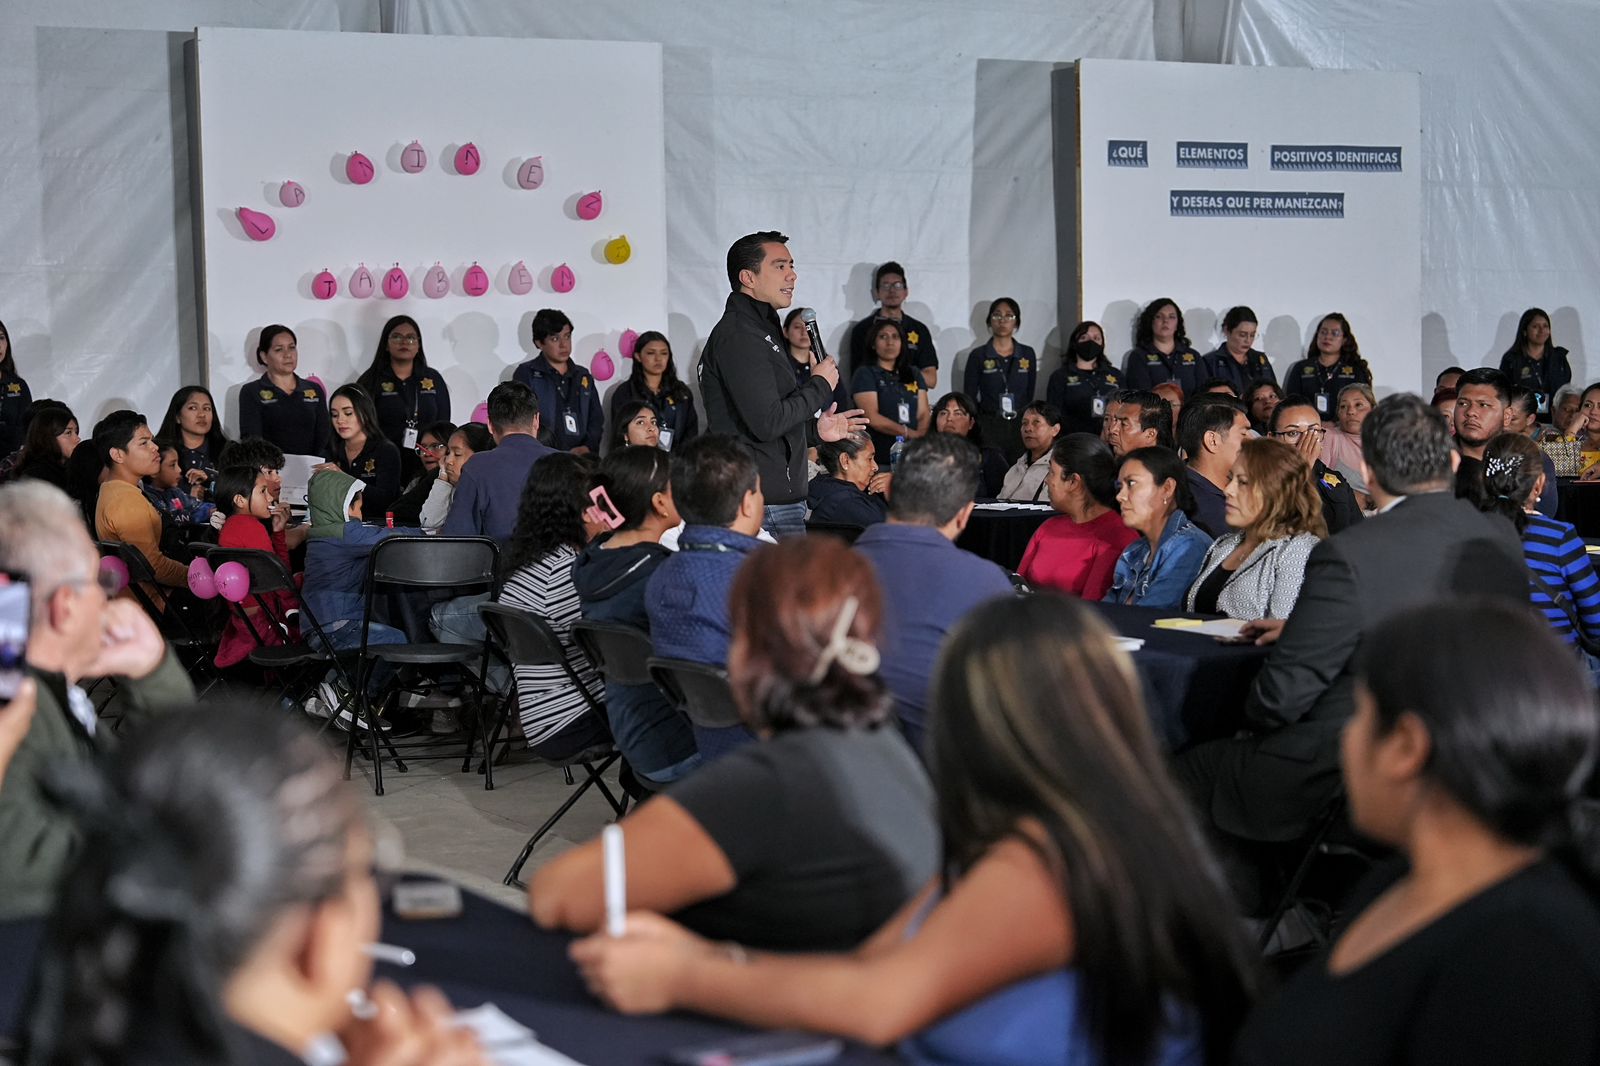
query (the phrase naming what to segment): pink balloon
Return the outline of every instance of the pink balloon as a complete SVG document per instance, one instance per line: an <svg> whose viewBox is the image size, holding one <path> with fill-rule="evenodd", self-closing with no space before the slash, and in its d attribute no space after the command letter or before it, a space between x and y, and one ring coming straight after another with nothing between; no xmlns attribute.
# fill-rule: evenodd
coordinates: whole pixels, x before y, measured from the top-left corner
<svg viewBox="0 0 1600 1066"><path fill-rule="evenodd" d="M524 189L532 190L540 187L544 181L544 169L541 155L529 159L519 168L517 179L520 186Z"/></svg>
<svg viewBox="0 0 1600 1066"><path fill-rule="evenodd" d="M474 262L465 273L463 281L463 288L466 294L473 297L478 297L487 293L490 287L490 280L486 272L481 266Z"/></svg>
<svg viewBox="0 0 1600 1066"><path fill-rule="evenodd" d="M250 575L245 566L237 561L228 561L217 567L214 573L214 584L216 592L229 602L240 603L249 595Z"/></svg>
<svg viewBox="0 0 1600 1066"><path fill-rule="evenodd" d="M119 593L129 585L130 575L126 563L119 557L101 557L99 571L114 575L116 584L115 592Z"/></svg>
<svg viewBox="0 0 1600 1066"><path fill-rule="evenodd" d="M425 169L428 159L426 151L418 141L414 140L401 151L401 169L407 173L413 174L418 173Z"/></svg>
<svg viewBox="0 0 1600 1066"><path fill-rule="evenodd" d="M603 206L603 197L599 190L581 196L578 202L576 210L579 218L586 220L592 220L600 216Z"/></svg>
<svg viewBox="0 0 1600 1066"><path fill-rule="evenodd" d="M534 283L534 278L524 262L520 260L510 268L508 279L508 288L514 295L525 295L532 290Z"/></svg>
<svg viewBox="0 0 1600 1066"><path fill-rule="evenodd" d="M296 208L304 202L305 194L301 185L294 181L290 180L282 183L279 192L279 201L285 208Z"/></svg>
<svg viewBox="0 0 1600 1066"><path fill-rule="evenodd" d="M316 375L312 375L305 378L306 381L316 384L318 388L326 391L326 387L320 377Z"/></svg>
<svg viewBox="0 0 1600 1066"><path fill-rule="evenodd" d="M474 409L471 416L470 421L481 423L486 425L488 421L488 412L487 401L478 404Z"/></svg>
<svg viewBox="0 0 1600 1066"><path fill-rule="evenodd" d="M237 210L237 216L246 235L253 241L263 242L271 239L276 233L276 223L270 215L241 206Z"/></svg>
<svg viewBox="0 0 1600 1066"><path fill-rule="evenodd" d="M608 352L604 349L599 349L592 360L591 368L594 378L599 381L606 381L612 378L615 373L614 363Z"/></svg>
<svg viewBox="0 0 1600 1066"><path fill-rule="evenodd" d="M621 335L618 346L620 355L625 359L630 359L634 356L638 335L635 330L627 329Z"/></svg>
<svg viewBox="0 0 1600 1066"><path fill-rule="evenodd" d="M188 587L195 596L201 599L211 599L216 597L218 593L214 573L204 557L197 557L189 563L187 578Z"/></svg>
<svg viewBox="0 0 1600 1066"><path fill-rule="evenodd" d="M575 275L567 264L563 263L553 270L551 277L551 288L558 293L568 293L574 289L576 281Z"/></svg>
<svg viewBox="0 0 1600 1066"><path fill-rule="evenodd" d="M390 299L397 300L404 298L409 290L409 281L404 271L397 265L386 273L382 285L385 296Z"/></svg>
<svg viewBox="0 0 1600 1066"><path fill-rule="evenodd" d="M350 280L349 287L350 295L358 299L366 299L373 295L376 289L376 284L372 274L362 262L353 274Z"/></svg>
<svg viewBox="0 0 1600 1066"><path fill-rule="evenodd" d="M473 143L469 142L460 147L455 154L454 161L455 168L458 173L464 175L472 175L478 172L481 164L481 157L479 151Z"/></svg>
<svg viewBox="0 0 1600 1066"><path fill-rule="evenodd" d="M338 293L338 282L334 275L325 268L312 279L312 292L315 298L322 300L332 299Z"/></svg>
<svg viewBox="0 0 1600 1066"><path fill-rule="evenodd" d="M422 284L424 294L431 298L441 298L449 293L449 276L442 266L437 262L425 275Z"/></svg>
<svg viewBox="0 0 1600 1066"><path fill-rule="evenodd" d="M371 160L362 153L358 151L352 153L347 160L345 170L348 180L357 185L364 185L370 183L375 175L375 169Z"/></svg>

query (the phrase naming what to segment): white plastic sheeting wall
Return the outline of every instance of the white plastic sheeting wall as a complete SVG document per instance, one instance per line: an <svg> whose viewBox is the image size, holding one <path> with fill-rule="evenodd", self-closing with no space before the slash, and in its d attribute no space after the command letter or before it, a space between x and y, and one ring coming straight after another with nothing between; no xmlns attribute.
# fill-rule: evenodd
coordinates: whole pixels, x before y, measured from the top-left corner
<svg viewBox="0 0 1600 1066"><path fill-rule="evenodd" d="M1351 0L1242 0L1230 58L1240 63L1422 72L1423 314L1420 325L1424 379L1429 383L1444 366L1494 364L1512 341L1521 310L1538 305L1551 313L1554 341L1571 350L1575 384L1600 378L1600 349L1586 343L1587 329L1600 329L1600 58L1600 5L1560 0Z"/></svg>

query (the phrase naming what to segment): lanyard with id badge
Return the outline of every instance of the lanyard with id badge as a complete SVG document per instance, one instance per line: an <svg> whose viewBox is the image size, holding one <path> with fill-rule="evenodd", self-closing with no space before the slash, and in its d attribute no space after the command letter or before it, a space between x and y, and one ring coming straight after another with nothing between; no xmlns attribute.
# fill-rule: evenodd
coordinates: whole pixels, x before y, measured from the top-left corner
<svg viewBox="0 0 1600 1066"><path fill-rule="evenodd" d="M403 433L403 442L402 446L405 451L413 451L417 448L419 440L419 429L420 387L414 395L413 410L410 415Z"/></svg>

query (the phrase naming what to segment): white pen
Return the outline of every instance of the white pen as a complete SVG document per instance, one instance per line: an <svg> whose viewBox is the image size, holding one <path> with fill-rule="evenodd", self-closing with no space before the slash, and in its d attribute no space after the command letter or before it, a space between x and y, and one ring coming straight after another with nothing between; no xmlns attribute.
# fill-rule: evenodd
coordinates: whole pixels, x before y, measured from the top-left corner
<svg viewBox="0 0 1600 1066"><path fill-rule="evenodd" d="M347 993L347 1003L351 1010L353 1017L359 1020L371 1020L379 1014L379 1008L367 995L364 989L356 988Z"/></svg>
<svg viewBox="0 0 1600 1066"><path fill-rule="evenodd" d="M618 824L609 824L602 831L604 894L607 934L613 937L623 936L625 929L626 899L625 863L623 831Z"/></svg>
<svg viewBox="0 0 1600 1066"><path fill-rule="evenodd" d="M363 951L369 957L377 961L399 966L410 966L415 964L416 956L410 949L383 943L375 942L364 945Z"/></svg>

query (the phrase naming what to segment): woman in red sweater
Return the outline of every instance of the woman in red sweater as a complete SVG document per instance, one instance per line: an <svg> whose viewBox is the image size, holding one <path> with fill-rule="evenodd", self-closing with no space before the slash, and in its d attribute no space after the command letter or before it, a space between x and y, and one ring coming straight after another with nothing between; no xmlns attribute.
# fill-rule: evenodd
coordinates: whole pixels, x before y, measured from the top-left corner
<svg viewBox="0 0 1600 1066"><path fill-rule="evenodd" d="M1119 555L1138 535L1123 523L1116 509L1116 461L1109 447L1092 434L1074 433L1059 439L1052 451L1046 485L1053 508L1061 514L1042 523L1027 546L1018 573L1034 588L1048 588L1095 602L1103 598L1110 586Z"/></svg>
<svg viewBox="0 0 1600 1066"><path fill-rule="evenodd" d="M253 466L229 466L218 473L215 498L218 511L226 516L219 538L219 548L262 550L273 553L289 568L291 564L285 531L288 510L277 503L268 477ZM248 630L236 613L231 613L215 657L217 667L228 667L245 660L259 644L282 644L285 637L250 598L242 606L251 626ZM273 612L281 619L295 606L294 597L285 592L270 593L269 601Z"/></svg>

